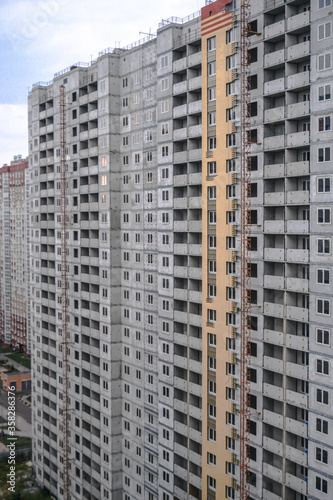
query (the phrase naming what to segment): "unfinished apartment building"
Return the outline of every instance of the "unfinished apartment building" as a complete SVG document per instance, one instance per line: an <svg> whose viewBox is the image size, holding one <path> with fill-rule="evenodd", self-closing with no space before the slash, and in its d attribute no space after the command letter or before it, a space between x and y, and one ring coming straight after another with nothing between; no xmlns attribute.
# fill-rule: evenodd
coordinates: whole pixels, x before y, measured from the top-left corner
<svg viewBox="0 0 333 500"><path fill-rule="evenodd" d="M60 123L59 86L66 86L67 208L67 246L69 279L70 405L70 498L148 500L239 498L240 452L240 314L241 293L240 62L240 2L217 0L186 19L172 18L161 23L156 35L122 49L105 49L92 64L76 64L57 74L51 82L35 84L29 96L31 251L33 358L33 460L38 480L58 498L63 498L62 399ZM252 2L250 33L250 129L251 211L249 215L251 257L248 324L251 330L248 403L250 408L248 489L250 499L329 499L333 486L331 350L332 298L332 214L331 133L332 108L332 0L298 1L263 0Z"/></svg>
<svg viewBox="0 0 333 500"><path fill-rule="evenodd" d="M28 206L29 200L28 163L27 159L22 159L22 155L16 155L9 165L3 165L0 169L0 303L0 338L3 343L29 355L31 347L30 341L29 282L29 225Z"/></svg>

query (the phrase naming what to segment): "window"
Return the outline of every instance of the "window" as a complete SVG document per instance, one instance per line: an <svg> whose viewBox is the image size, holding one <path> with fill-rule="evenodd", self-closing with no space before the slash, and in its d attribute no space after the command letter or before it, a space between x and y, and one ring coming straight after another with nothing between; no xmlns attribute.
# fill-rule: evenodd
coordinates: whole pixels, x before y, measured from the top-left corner
<svg viewBox="0 0 333 500"><path fill-rule="evenodd" d="M216 419L216 406L212 404L209 404L208 406L208 410L209 418Z"/></svg>
<svg viewBox="0 0 333 500"><path fill-rule="evenodd" d="M167 135L169 132L169 124L167 121L166 123L162 123L161 126L161 135Z"/></svg>
<svg viewBox="0 0 333 500"><path fill-rule="evenodd" d="M332 190L330 189L331 181L330 177L326 177L324 178L318 178L317 181L317 192L320 193L328 193Z"/></svg>
<svg viewBox="0 0 333 500"><path fill-rule="evenodd" d="M331 68L331 53L324 53L326 54L319 55L318 58L318 70L321 71L326 70Z"/></svg>
<svg viewBox="0 0 333 500"><path fill-rule="evenodd" d="M236 54L229 56L226 59L226 69L228 70L232 69L236 67Z"/></svg>
<svg viewBox="0 0 333 500"><path fill-rule="evenodd" d="M167 146L162 146L162 157L168 157L169 153L169 147Z"/></svg>
<svg viewBox="0 0 333 500"><path fill-rule="evenodd" d="M161 104L161 113L165 113L169 111L169 101L165 100L167 101L162 101Z"/></svg>
<svg viewBox="0 0 333 500"><path fill-rule="evenodd" d="M330 152L331 153L330 147L326 147L324 148L318 148L318 162L329 162L331 158Z"/></svg>
<svg viewBox="0 0 333 500"><path fill-rule="evenodd" d="M216 235L209 235L209 249L216 249Z"/></svg>
<svg viewBox="0 0 333 500"><path fill-rule="evenodd" d="M207 47L208 51L211 51L216 50L216 38L215 36L210 38L207 41Z"/></svg>
<svg viewBox="0 0 333 500"><path fill-rule="evenodd" d="M210 371L216 371L216 358L212 357L213 356L208 356L208 366Z"/></svg>
<svg viewBox="0 0 333 500"><path fill-rule="evenodd" d="M328 435L328 421L318 418L316 420L316 431Z"/></svg>
<svg viewBox="0 0 333 500"><path fill-rule="evenodd" d="M331 240L327 238L323 239L318 239L317 242L317 253L320 254L330 254Z"/></svg>
<svg viewBox="0 0 333 500"><path fill-rule="evenodd" d="M327 299L316 298L316 310L317 314L328 315L330 315L330 301Z"/></svg>
<svg viewBox="0 0 333 500"><path fill-rule="evenodd" d="M208 175L213 176L211 175L216 175L217 171L216 170L216 162L208 162Z"/></svg>
<svg viewBox="0 0 333 500"><path fill-rule="evenodd" d="M328 464L328 451L323 448L319 448L317 445L316 450L316 459L318 462L322 462L324 464Z"/></svg>
<svg viewBox="0 0 333 500"><path fill-rule="evenodd" d="M215 101L216 99L216 88L215 86L213 87L209 87L208 90L208 100L211 101Z"/></svg>
<svg viewBox="0 0 333 500"><path fill-rule="evenodd" d="M316 361L316 372L320 374L329 375L329 362L328 360L318 359Z"/></svg>
<svg viewBox="0 0 333 500"><path fill-rule="evenodd" d="M320 24L318 27L318 41L323 40L328 38L331 37L332 33L332 23L330 22L326 22L328 23Z"/></svg>
<svg viewBox="0 0 333 500"><path fill-rule="evenodd" d="M317 283L320 284L329 284L330 282L330 273L329 269L317 269Z"/></svg>
<svg viewBox="0 0 333 500"><path fill-rule="evenodd" d="M327 494L328 492L328 484L327 480L324 479L318 476L316 476L316 488L317 490Z"/></svg>
<svg viewBox="0 0 333 500"><path fill-rule="evenodd" d="M216 149L216 136L211 136L213 137L208 137L208 147L210 151Z"/></svg>
<svg viewBox="0 0 333 500"><path fill-rule="evenodd" d="M317 212L317 218L318 224L330 224L331 220L331 210L330 208L326 208L324 209L318 209Z"/></svg>
<svg viewBox="0 0 333 500"><path fill-rule="evenodd" d="M211 200L216 200L216 186L212 186L208 187L208 199Z"/></svg>
<svg viewBox="0 0 333 500"><path fill-rule="evenodd" d="M316 331L316 342L319 344L326 345L330 345L330 330L322 329L318 328Z"/></svg>
<svg viewBox="0 0 333 500"><path fill-rule="evenodd" d="M329 395L328 391L320 389L317 389L316 392L316 401L319 403L327 405L329 404Z"/></svg>
<svg viewBox="0 0 333 500"><path fill-rule="evenodd" d="M107 184L107 177L106 175L102 175L101 178L101 184L102 186L106 186Z"/></svg>
<svg viewBox="0 0 333 500"><path fill-rule="evenodd" d="M330 100L331 98L331 84L326 84L328 85L319 86L318 91L318 99L319 101Z"/></svg>
<svg viewBox="0 0 333 500"><path fill-rule="evenodd" d="M213 323L217 322L216 321L216 310L208 309L208 322Z"/></svg>
<svg viewBox="0 0 333 500"><path fill-rule="evenodd" d="M213 111L208 113L208 124L209 126L213 126L216 125L216 111Z"/></svg>
<svg viewBox="0 0 333 500"><path fill-rule="evenodd" d="M331 130L331 118L330 116L326 116L324 117L319 117L318 120L318 131L320 132L327 131Z"/></svg>
<svg viewBox="0 0 333 500"><path fill-rule="evenodd" d="M208 264L209 273L212 274L216 274L216 260L212 259L209 259Z"/></svg>
<svg viewBox="0 0 333 500"><path fill-rule="evenodd" d="M169 60L168 55L161 57L161 68L164 68L168 66L169 64Z"/></svg>
<svg viewBox="0 0 333 500"><path fill-rule="evenodd" d="M216 74L216 61L213 61L208 63L208 76L212 76Z"/></svg>
<svg viewBox="0 0 333 500"><path fill-rule="evenodd" d="M257 62L258 58L258 51L257 47L254 48L249 50L248 55L248 62L251 64L255 62Z"/></svg>
<svg viewBox="0 0 333 500"><path fill-rule="evenodd" d="M330 6L332 2L332 0L319 0L319 3L318 8L320 9Z"/></svg>
<svg viewBox="0 0 333 500"><path fill-rule="evenodd" d="M161 90L164 91L168 90L169 86L169 80L168 78L164 78L163 80L162 78L161 85Z"/></svg>
<svg viewBox="0 0 333 500"><path fill-rule="evenodd" d="M216 219L217 221L216 212L215 210L213 211L209 211L208 214L209 225L216 225Z"/></svg>

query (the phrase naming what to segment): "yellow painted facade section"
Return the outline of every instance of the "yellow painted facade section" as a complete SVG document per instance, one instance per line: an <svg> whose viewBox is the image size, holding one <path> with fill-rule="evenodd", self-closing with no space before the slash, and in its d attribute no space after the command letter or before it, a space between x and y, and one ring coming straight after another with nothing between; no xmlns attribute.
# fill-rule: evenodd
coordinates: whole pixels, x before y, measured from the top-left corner
<svg viewBox="0 0 333 500"><path fill-rule="evenodd" d="M232 403L226 399L226 387L232 387L232 379L226 373L226 362L232 362L232 353L226 349L227 337L232 338L232 328L227 325L227 313L231 312L232 302L227 300L226 287L232 287L232 278L227 273L227 262L233 262L233 250L227 250L227 237L232 236L232 225L227 224L227 212L232 210L232 200L227 198L227 185L232 184L232 174L227 172L227 159L232 159L232 148L227 148L226 135L233 132L233 122L226 122L226 110L232 107L232 98L226 96L226 84L232 81L232 70L226 71L226 57L232 54L232 44L226 44L226 31L232 27L227 26L202 38L202 149L203 153L202 164L202 229L203 233L202 290L203 302L202 306L203 322L202 334L203 342L203 358L202 439L202 498L210 500L215 498L219 500L226 498L226 486L232 486L232 477L226 473L226 462L232 462L232 453L227 450L226 440L227 436L232 437L232 429L226 422L226 412L233 412ZM208 147L208 138L211 129L208 125L208 112L211 107L211 102L208 110L208 89L214 81L214 77L208 77L208 63L214 59L214 52L207 49L207 39L216 35L216 149L212 151L212 157L207 158ZM214 254L208 247L209 234L216 234L217 241L216 248L216 299L208 299L208 284L214 283L213 276L209 274L208 261ZM209 441L208 428L213 422L208 416L208 405L216 401L216 442ZM216 397L210 395L208 389L209 379L214 379L214 372L209 370L208 357L216 353ZM207 199L209 186L216 186L217 195L215 204ZM208 224L208 212L212 209L216 210L217 221L215 226ZM208 176L208 164L216 160L217 176ZM216 322L212 324L208 322L208 309L216 310ZM216 334L216 349L209 347L209 333ZM208 453L216 455L216 465L208 464ZM208 487L209 477L216 479L216 491Z"/></svg>

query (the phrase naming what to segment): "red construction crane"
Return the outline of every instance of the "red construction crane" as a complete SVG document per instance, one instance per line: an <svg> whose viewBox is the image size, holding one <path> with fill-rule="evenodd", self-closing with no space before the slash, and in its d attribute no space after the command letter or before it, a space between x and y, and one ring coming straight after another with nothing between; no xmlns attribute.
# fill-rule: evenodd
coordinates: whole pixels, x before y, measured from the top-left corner
<svg viewBox="0 0 333 500"><path fill-rule="evenodd" d="M250 101L250 69L249 60L250 38L249 34L250 14L250 0L241 0L240 27L241 31L240 36L241 94L241 193L241 301L240 338L241 342L240 355L240 500L247 500L248 494L249 456L248 450L249 442L249 420L250 416L249 407L250 382L248 376L248 371L250 364L250 334L249 317L251 309L250 300L250 271L251 267L250 258L250 219L251 214L250 207L250 141L249 137L250 123L249 107Z"/></svg>
<svg viewBox="0 0 333 500"><path fill-rule="evenodd" d="M63 500L69 500L69 382L68 380L69 366L68 358L69 354L68 324L68 285L67 262L67 207L66 184L66 171L67 167L66 162L66 99L65 86L61 84L60 89L60 162L61 184L61 293L62 315L62 364L63 404L62 408L63 440Z"/></svg>

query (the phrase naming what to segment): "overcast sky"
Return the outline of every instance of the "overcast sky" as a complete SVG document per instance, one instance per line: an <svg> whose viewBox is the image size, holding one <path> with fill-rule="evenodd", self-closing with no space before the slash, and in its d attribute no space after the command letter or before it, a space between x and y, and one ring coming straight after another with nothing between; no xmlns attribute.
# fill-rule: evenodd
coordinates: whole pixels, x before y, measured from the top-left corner
<svg viewBox="0 0 333 500"><path fill-rule="evenodd" d="M0 166L11 161L16 154L28 155L27 124L27 98L29 89L33 83L52 80L54 74L76 62L88 62L98 57L98 52L108 47L114 47L116 43L122 47L145 36L142 32L156 32L159 22L172 16L184 17L200 9L204 4L204 0L168 0L164 2L149 0L72 0L0 0L0 58L2 73L0 81Z"/></svg>

